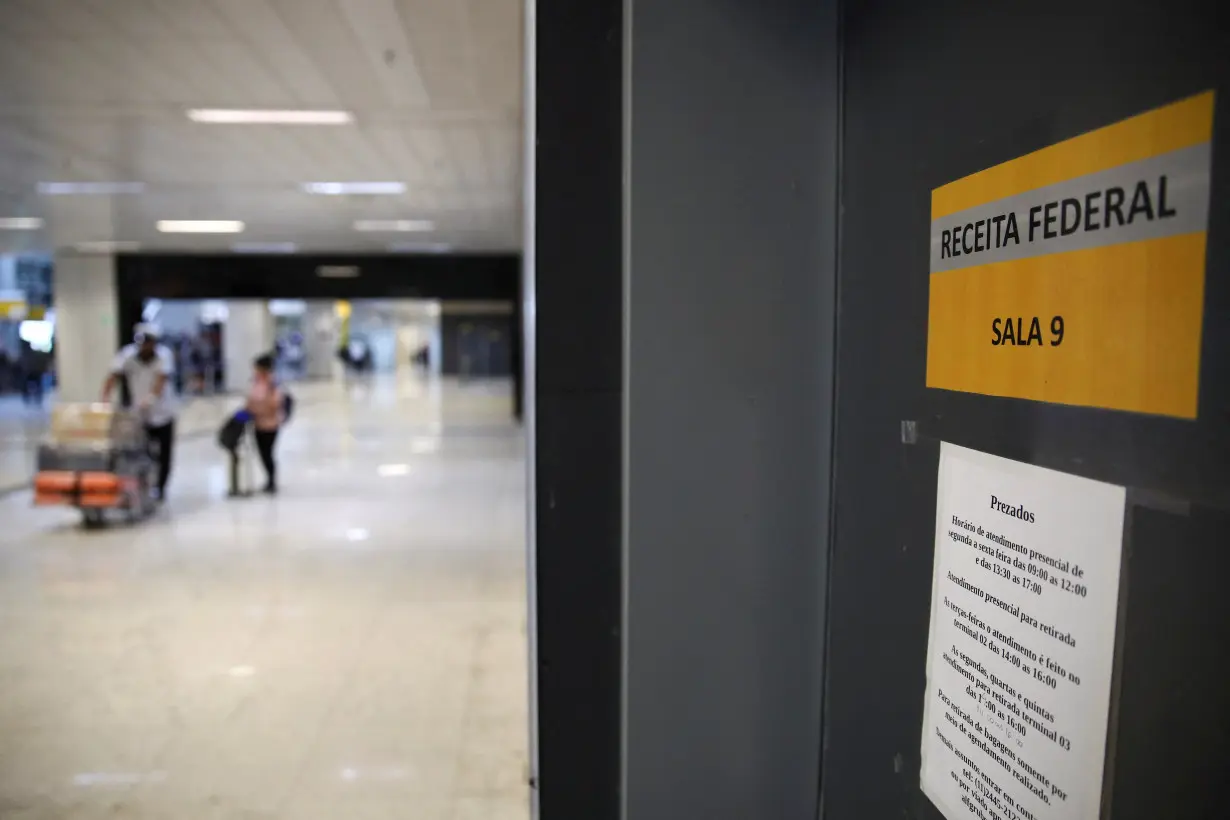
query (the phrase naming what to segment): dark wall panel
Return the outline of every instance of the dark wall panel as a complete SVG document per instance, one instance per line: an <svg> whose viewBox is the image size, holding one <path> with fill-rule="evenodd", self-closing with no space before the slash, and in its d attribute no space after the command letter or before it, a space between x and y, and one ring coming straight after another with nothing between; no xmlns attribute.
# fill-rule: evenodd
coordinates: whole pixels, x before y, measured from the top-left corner
<svg viewBox="0 0 1230 820"><path fill-rule="evenodd" d="M1230 504L1230 136L1230 62L1224 12L1206 2L1067 0L1009 4L956 0L848 0L844 10L845 59L835 544L832 568L824 778L825 817L835 820L938 815L917 789L933 547L938 444L941 440L1134 488L1129 498L1168 497L1168 505L1132 507L1121 702L1112 789L1114 818L1224 817L1228 696L1223 667L1206 649L1224 645L1230 632L1230 609L1207 579L1226 575ZM1218 89L1199 421L1190 422L925 389L930 191L948 182L1064 139L1210 88ZM903 420L918 421L918 444L902 443Z"/></svg>
<svg viewBox="0 0 1230 820"><path fill-rule="evenodd" d="M520 255L511 254L461 256L367 255L255 255L131 254L116 257L116 283L120 309L119 332L126 342L145 299L361 299L365 298L512 301L519 299ZM354 266L360 275L353 278L325 278L316 273L321 266Z"/></svg>
<svg viewBox="0 0 1230 820"><path fill-rule="evenodd" d="M117 256L117 269L120 288L140 293L143 298L155 297L169 299L242 298L351 299L371 298L513 300L519 296L520 256L516 254L461 255L259 255L134 254ZM352 278L330 278L317 275L322 266L354 267L360 274Z"/></svg>
<svg viewBox="0 0 1230 820"><path fill-rule="evenodd" d="M535 476L536 574L539 794L542 820L615 820L619 817L621 538L622 282L621 223L622 53L623 0L537 0L535 17L536 129L535 302Z"/></svg>
<svg viewBox="0 0 1230 820"><path fill-rule="evenodd" d="M132 329L139 321L145 299L413 299L467 301L504 301L516 304L515 317L519 317L521 293L521 258L519 254L439 255L388 254L362 255L127 254L116 257L116 284L118 304L117 334L120 345L131 341ZM519 324L503 370L514 377L514 417L521 418L523 367ZM347 266L357 268L359 275L352 278L330 278L317 275L321 266Z"/></svg>
<svg viewBox="0 0 1230 820"><path fill-rule="evenodd" d="M628 184L627 446L626 801L628 820L813 818L817 811L833 367L838 109L836 3L811 0L637 0L631 4Z"/></svg>

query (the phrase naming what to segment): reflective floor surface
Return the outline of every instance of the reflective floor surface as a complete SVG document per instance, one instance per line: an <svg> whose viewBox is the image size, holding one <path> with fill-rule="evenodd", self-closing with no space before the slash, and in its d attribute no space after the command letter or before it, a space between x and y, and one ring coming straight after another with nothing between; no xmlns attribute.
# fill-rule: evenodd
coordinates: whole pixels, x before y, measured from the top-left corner
<svg viewBox="0 0 1230 820"><path fill-rule="evenodd" d="M0 501L0 818L323 819L524 820L528 813L524 531L524 449L521 429L511 423L508 387L426 383L407 377L348 387L336 384L297 388L296 416L279 443L283 493L275 498L224 500L226 466L211 436L188 437L179 444L170 500L153 521L84 531L73 511L32 509L25 491Z"/></svg>

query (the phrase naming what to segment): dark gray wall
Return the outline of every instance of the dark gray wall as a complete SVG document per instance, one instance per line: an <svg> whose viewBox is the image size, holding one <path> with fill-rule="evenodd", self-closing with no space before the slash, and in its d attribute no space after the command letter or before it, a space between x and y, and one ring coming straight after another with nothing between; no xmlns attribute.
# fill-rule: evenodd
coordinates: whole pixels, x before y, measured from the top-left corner
<svg viewBox="0 0 1230 820"><path fill-rule="evenodd" d="M187 254L122 254L115 258L115 277L119 316L116 325L120 345L129 342L132 328L139 320L146 299L210 299L214 298L267 299L358 299L371 298L434 299L477 302L506 301L515 304L513 322L520 327L521 258L519 254L426 255L403 254L293 254L289 255ZM519 337L514 337L509 367L513 375L514 417L521 418L523 367ZM361 274L356 278L324 278L317 276L317 267L324 265L357 266Z"/></svg>
<svg viewBox="0 0 1230 820"><path fill-rule="evenodd" d="M630 87L627 152L626 447L626 816L629 820L813 818L817 807L832 386L837 144L837 67L835 3L810 0L634 0L629 3Z"/></svg>
<svg viewBox="0 0 1230 820"><path fill-rule="evenodd" d="M539 0L538 13L537 547L541 803L543 820L612 820L619 799L619 695L623 685L627 820L692 817L857 820L939 817L917 787L939 441L1129 486L1126 597L1106 815L1120 820L1224 817L1230 696L1220 652L1230 639L1223 580L1230 572L1230 226L1229 48L1220 4L1195 0L1037 0L1025 5L966 0L845 0L839 22L827 2L703 0ZM929 199L933 187L1208 87L1218 89L1199 420L1195 423L925 389ZM621 41L626 38L629 74L621 84ZM623 653L616 613L626 595ZM902 441L905 420L916 421L917 439Z"/></svg>
<svg viewBox="0 0 1230 820"><path fill-rule="evenodd" d="M1109 818L1225 818L1230 704L1223 650L1230 641L1230 608L1221 581L1230 570L1230 233L1230 105L1230 62L1224 4L1171 0L1038 0L1024 5L974 0L852 0L844 4L844 111L835 544L832 558L824 778L825 817L834 820L941 816L917 788L934 539L938 449L940 440L1133 488L1129 498L1121 697L1112 727ZM925 389L931 189L1034 150L1210 88L1218 88L1199 418L1194 422ZM917 421L917 444L902 442L903 420ZM1131 355L1147 355L1148 339L1130 339ZM1149 495L1170 499L1160 508L1149 506Z"/></svg>

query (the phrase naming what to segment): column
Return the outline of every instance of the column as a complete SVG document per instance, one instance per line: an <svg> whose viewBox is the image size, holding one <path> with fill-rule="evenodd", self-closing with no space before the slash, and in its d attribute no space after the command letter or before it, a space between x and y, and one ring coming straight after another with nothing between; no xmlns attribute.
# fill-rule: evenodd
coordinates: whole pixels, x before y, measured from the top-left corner
<svg viewBox="0 0 1230 820"><path fill-rule="evenodd" d="M105 252L96 253L83 248L82 243L93 244L115 240L115 207L110 196L66 195L46 198L49 230L55 252L52 277L52 305L55 311L55 361L59 399L63 401L96 401L119 344L131 341L133 328L116 326L119 318L114 255Z"/></svg>
<svg viewBox="0 0 1230 820"><path fill-rule="evenodd" d="M335 313L333 303L324 301L310 301L307 306L302 325L306 370L306 377L313 379L328 379L333 375L335 358L339 343L338 327L339 321Z"/></svg>
<svg viewBox="0 0 1230 820"><path fill-rule="evenodd" d="M429 364L428 369L432 376L442 376L443 346L441 312L440 304L436 302L429 307L426 325Z"/></svg>
<svg viewBox="0 0 1230 820"><path fill-rule="evenodd" d="M634 2L627 28L630 87L625 87L624 196L625 351L624 468L624 803L627 817L816 817L821 727L835 310L837 89L836 4L793 0Z"/></svg>
<svg viewBox="0 0 1230 820"><path fill-rule="evenodd" d="M223 329L223 353L225 372L225 387L228 392L241 392L247 389L251 378L253 361L257 357L272 351L274 339L273 319L264 300L228 301L227 306L228 315Z"/></svg>
<svg viewBox="0 0 1230 820"><path fill-rule="evenodd" d="M527 85L527 165L524 307L530 320L526 362L533 381L527 409L530 568L528 586L531 608L534 665L530 682L538 696L531 772L542 790L534 795L541 819L621 820L621 654L622 407L622 105L624 0L536 0L534 17L527 18L527 53L536 76Z"/></svg>
<svg viewBox="0 0 1230 820"><path fill-rule="evenodd" d="M543 818L815 817L820 766L834 337L837 95L835 3L772 0L757 4L717 0L599 0L584 4L540 0L536 5L536 116L526 142L535 148L526 308L531 320L533 504L540 803Z"/></svg>
<svg viewBox="0 0 1230 820"><path fill-rule="evenodd" d="M510 353L513 382L512 386L513 396L513 417L518 423L524 420L524 402L525 380L523 341L524 333L524 291L521 283L524 278L524 270L518 270L518 298L513 301L513 312L510 325Z"/></svg>
<svg viewBox="0 0 1230 820"><path fill-rule="evenodd" d="M56 256L53 274L53 293L55 316L55 362L58 385L58 396L61 401L95 401L117 350L117 303L114 279L114 258L109 255L76 255L61 253Z"/></svg>

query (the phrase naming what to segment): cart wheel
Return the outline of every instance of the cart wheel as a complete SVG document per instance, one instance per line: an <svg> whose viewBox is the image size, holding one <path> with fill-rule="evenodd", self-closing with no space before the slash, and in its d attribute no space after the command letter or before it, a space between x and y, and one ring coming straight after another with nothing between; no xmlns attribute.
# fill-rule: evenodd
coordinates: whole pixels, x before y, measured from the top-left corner
<svg viewBox="0 0 1230 820"><path fill-rule="evenodd" d="M86 508L82 510L83 516L83 524L86 529L97 529L102 527L105 522L103 510L95 508Z"/></svg>

